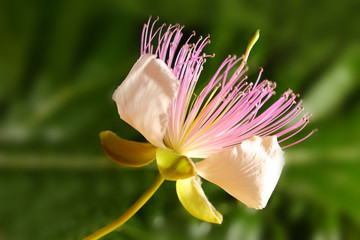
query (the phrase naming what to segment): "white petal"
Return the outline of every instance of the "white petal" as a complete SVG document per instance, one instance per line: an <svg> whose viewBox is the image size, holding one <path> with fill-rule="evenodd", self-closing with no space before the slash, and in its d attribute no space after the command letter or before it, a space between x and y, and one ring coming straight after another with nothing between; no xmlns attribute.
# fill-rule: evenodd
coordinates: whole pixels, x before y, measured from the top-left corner
<svg viewBox="0 0 360 240"><path fill-rule="evenodd" d="M242 142L239 146L223 151L195 164L199 175L209 181L221 187L231 195L251 208L261 209L265 207L278 181L284 164L283 153L277 141L276 135L262 138L258 137L254 137Z"/></svg>
<svg viewBox="0 0 360 240"><path fill-rule="evenodd" d="M163 140L166 130L168 122L168 109L177 95L179 87L179 83L177 79L163 61L156 59L155 55L146 54L140 57L133 67L124 81L116 90L113 95L113 99L116 103L120 117L129 124L140 132L149 142L158 147L164 147Z"/></svg>

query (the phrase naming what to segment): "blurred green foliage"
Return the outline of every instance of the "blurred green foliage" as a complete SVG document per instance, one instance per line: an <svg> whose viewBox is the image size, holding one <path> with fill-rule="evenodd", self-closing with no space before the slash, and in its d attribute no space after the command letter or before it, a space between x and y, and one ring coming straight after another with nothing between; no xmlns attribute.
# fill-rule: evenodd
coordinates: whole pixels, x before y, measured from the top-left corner
<svg viewBox="0 0 360 240"><path fill-rule="evenodd" d="M182 207L177 199L173 182L166 182L144 208L124 226L103 239L228 239L358 239L360 235L360 123L360 2L351 0L289 1L271 0L176 1L114 0L95 1L75 0L51 1L0 0L0 239L80 239L117 218L130 206L155 178L156 171L153 165L139 169L132 169L118 166L105 156L100 146L98 133L103 130L112 130L125 139L143 140L139 133L120 120L111 96L139 56L141 28L150 15L160 16L160 22L185 24L185 34L195 30L199 35L211 34L212 43L205 49L209 53L216 53L216 57L206 63L200 84L204 84L227 54L242 55L251 32L260 27L261 36L249 59L249 79L254 79L260 65L264 67L264 77L278 83L278 94L290 87L303 96L305 108L314 114L309 130L316 127L320 131L306 141L286 151L288 164L266 209L259 211L248 209L217 187L206 182L202 186L213 204L224 216L224 223L219 226L202 222L190 216Z"/></svg>

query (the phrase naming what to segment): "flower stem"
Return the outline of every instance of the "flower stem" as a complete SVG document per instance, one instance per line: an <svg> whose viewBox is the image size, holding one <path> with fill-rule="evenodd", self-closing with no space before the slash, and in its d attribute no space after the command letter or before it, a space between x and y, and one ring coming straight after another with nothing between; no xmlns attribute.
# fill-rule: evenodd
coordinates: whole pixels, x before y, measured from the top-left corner
<svg viewBox="0 0 360 240"><path fill-rule="evenodd" d="M158 175L154 181L149 187L132 206L120 217L113 222L106 226L100 229L94 233L83 239L86 240L93 240L98 239L102 237L116 229L122 225L134 215L151 197L154 194L164 181L164 179L159 173Z"/></svg>

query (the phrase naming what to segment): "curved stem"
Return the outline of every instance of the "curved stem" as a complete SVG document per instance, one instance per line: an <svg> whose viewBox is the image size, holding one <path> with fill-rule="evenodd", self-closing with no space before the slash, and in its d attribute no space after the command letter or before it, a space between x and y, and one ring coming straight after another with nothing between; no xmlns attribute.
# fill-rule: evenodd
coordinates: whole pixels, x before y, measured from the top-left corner
<svg viewBox="0 0 360 240"><path fill-rule="evenodd" d="M158 189L164 181L164 179L159 173L158 175L154 181L149 187L132 206L120 217L113 222L85 238L83 239L86 240L93 240L98 239L102 237L116 229L122 225L134 215L151 197Z"/></svg>

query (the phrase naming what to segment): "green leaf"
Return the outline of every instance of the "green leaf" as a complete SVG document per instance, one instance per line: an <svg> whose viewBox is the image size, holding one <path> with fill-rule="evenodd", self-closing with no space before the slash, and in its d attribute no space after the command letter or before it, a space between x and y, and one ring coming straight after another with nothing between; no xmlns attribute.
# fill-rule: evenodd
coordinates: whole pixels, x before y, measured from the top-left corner
<svg viewBox="0 0 360 240"><path fill-rule="evenodd" d="M110 131L102 131L100 135L102 146L105 152L111 159L120 164L125 166L134 167L140 167L146 165L150 163L155 159L156 151L156 147L149 143L144 143L131 141L122 139L112 132Z"/></svg>
<svg viewBox="0 0 360 240"><path fill-rule="evenodd" d="M156 152L157 163L159 171L163 178L167 180L172 180L185 179L193 176L196 174L195 169L194 163L188 157L181 155L175 153L168 150L159 148Z"/></svg>

